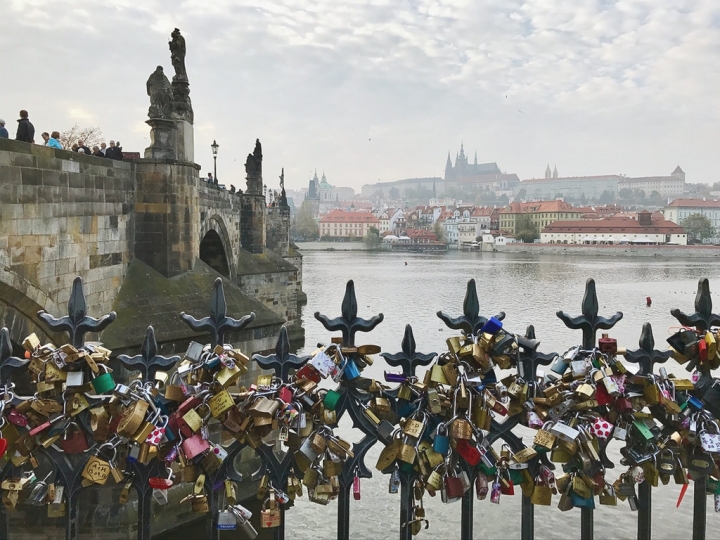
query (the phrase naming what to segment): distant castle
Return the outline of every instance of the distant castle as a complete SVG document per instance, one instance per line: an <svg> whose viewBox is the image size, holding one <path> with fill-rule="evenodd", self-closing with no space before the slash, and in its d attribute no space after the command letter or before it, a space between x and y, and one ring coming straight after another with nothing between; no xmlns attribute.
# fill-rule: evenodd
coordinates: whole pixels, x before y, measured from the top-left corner
<svg viewBox="0 0 720 540"><path fill-rule="evenodd" d="M455 165L453 166L449 151L445 168L445 180L477 180L481 179L472 177L480 177L488 175L501 175L501 171L495 162L477 164L477 153L476 151L473 164L469 164L464 151L464 144L461 143L460 151L456 155Z"/></svg>

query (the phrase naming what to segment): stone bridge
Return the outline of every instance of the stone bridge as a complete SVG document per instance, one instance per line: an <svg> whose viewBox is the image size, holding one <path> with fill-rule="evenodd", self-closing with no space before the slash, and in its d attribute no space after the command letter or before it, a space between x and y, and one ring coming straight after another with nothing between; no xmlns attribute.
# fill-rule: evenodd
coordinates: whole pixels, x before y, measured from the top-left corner
<svg viewBox="0 0 720 540"><path fill-rule="evenodd" d="M171 159L146 159L116 161L0 138L0 324L7 326L15 343L34 330L46 340L57 341L61 337L48 335L35 322L35 313L41 308L56 315L64 313L74 277L83 277L90 315L97 316L114 309L119 319L105 331L101 339L117 352L136 349L143 340L145 326L154 324L162 351L182 349L191 337L177 317L179 310L205 317L209 307L209 295L213 280L219 275L225 279L229 313L237 317L251 310L257 312L256 322L233 340L245 343L250 352L271 348L280 326L287 321L296 340L302 336L297 307L303 299L299 255L291 252L289 244L289 208L267 208L263 194L255 190L233 193L199 179L199 165ZM248 186L261 182L248 176Z"/></svg>

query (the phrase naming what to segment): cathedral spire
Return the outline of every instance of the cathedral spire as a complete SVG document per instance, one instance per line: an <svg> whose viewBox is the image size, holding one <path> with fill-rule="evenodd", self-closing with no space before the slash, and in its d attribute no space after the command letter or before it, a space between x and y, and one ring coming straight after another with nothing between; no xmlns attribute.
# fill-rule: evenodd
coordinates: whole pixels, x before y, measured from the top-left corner
<svg viewBox="0 0 720 540"><path fill-rule="evenodd" d="M551 178L552 173L548 162L548 164L545 171L545 178Z"/></svg>
<svg viewBox="0 0 720 540"><path fill-rule="evenodd" d="M477 165L477 153L475 150L474 161L474 165Z"/></svg>
<svg viewBox="0 0 720 540"><path fill-rule="evenodd" d="M450 153L449 151L448 154L445 169L445 179L448 179L452 174L452 170L453 168Z"/></svg>
<svg viewBox="0 0 720 540"><path fill-rule="evenodd" d="M555 164L552 176L554 178L558 178L558 172L557 167Z"/></svg>

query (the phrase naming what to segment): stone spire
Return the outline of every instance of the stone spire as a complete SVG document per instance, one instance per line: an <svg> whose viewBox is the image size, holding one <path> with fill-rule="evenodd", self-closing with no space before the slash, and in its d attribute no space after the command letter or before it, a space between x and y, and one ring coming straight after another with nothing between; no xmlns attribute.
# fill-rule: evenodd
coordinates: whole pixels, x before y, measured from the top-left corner
<svg viewBox="0 0 720 540"><path fill-rule="evenodd" d="M558 171L556 166L555 164L554 169L552 175L553 178L558 178Z"/></svg>
<svg viewBox="0 0 720 540"><path fill-rule="evenodd" d="M474 165L477 166L477 153L475 150L474 161Z"/></svg>
<svg viewBox="0 0 720 540"><path fill-rule="evenodd" d="M551 178L552 174L551 170L548 162L548 164L545 171L545 178Z"/></svg>
<svg viewBox="0 0 720 540"><path fill-rule="evenodd" d="M448 154L445 169L445 178L448 179L452 174L452 167L453 169L450 153L449 151Z"/></svg>

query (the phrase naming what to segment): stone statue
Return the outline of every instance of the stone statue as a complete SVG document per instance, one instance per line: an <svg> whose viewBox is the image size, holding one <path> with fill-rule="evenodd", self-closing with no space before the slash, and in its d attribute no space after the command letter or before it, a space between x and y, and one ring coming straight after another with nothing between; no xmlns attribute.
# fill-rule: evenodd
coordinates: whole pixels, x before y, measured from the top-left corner
<svg viewBox="0 0 720 540"><path fill-rule="evenodd" d="M281 189L279 199L279 205L282 207L288 207L287 198L284 182L284 168L282 168L280 179L280 185Z"/></svg>
<svg viewBox="0 0 720 540"><path fill-rule="evenodd" d="M262 150L261 145L259 139L256 139L256 143L254 151L252 154L248 154L245 166L247 175L261 175L262 171Z"/></svg>
<svg viewBox="0 0 720 540"><path fill-rule="evenodd" d="M153 118L170 119L173 109L172 103L173 99L173 94L172 87L169 80L164 74L162 66L158 66L154 72L150 76L146 83L147 93L150 97L150 107L148 111L148 117Z"/></svg>
<svg viewBox="0 0 720 540"><path fill-rule="evenodd" d="M169 43L169 48L171 52L171 58L172 64L175 70L175 75L172 80L187 80L187 74L185 64L186 47L184 38L180 33L179 29L175 28L171 35L172 38Z"/></svg>

